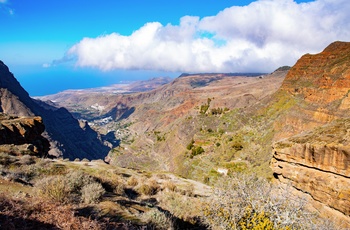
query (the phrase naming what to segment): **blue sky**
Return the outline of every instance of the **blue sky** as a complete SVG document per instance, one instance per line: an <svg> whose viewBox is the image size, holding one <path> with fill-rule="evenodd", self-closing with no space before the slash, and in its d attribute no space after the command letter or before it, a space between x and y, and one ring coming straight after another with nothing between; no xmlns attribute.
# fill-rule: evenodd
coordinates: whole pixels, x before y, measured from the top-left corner
<svg viewBox="0 0 350 230"><path fill-rule="evenodd" d="M282 65L293 65L302 54L319 52L334 40L350 40L350 2L346 0L321 0L309 1L275 0L242 1L236 0L169 0L165 1L155 0L130 0L126 1L112 0L102 1L88 0L0 0L0 60L4 61L17 78L32 96L51 94L65 89L94 87L116 83L120 81L130 81L159 76L168 76L175 77L184 72L270 72Z"/></svg>

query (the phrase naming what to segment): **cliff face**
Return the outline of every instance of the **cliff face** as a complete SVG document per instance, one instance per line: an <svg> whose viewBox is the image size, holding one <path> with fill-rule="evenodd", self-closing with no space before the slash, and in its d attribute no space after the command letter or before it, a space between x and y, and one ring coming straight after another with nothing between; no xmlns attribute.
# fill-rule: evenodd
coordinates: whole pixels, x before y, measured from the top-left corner
<svg viewBox="0 0 350 230"><path fill-rule="evenodd" d="M312 197L311 202L322 215L337 219L346 227L350 227L350 121L349 117L350 67L350 42L334 42L321 53L314 55L304 55L289 72L279 92L285 92L289 101L293 101L292 106L275 121L274 125L277 131L275 139L279 139L283 137L289 137L274 143L273 148L273 158L270 164L275 176L280 182L291 185L299 191Z"/></svg>
<svg viewBox="0 0 350 230"><path fill-rule="evenodd" d="M279 118L275 123L275 128L277 132L275 139L285 138L330 122L335 119L347 117L350 107L350 100L349 96L350 84L350 42L334 42L327 47L323 52L313 55L307 54L301 57L288 73L279 91L287 94L290 100L294 100L294 106L284 115Z"/></svg>
<svg viewBox="0 0 350 230"><path fill-rule="evenodd" d="M273 149L274 155L271 164L275 177L279 179L282 183L290 184L295 188L303 193L308 194L313 198L314 202L311 202L322 215L341 220L346 227L350 227L350 131L350 119L340 119L330 124L320 127L313 131L305 134L293 137L283 141L278 142L273 145Z"/></svg>
<svg viewBox="0 0 350 230"><path fill-rule="evenodd" d="M83 127L80 127L79 122L65 109L61 108L59 109L45 103L36 101L29 97L28 93L24 90L5 64L0 61L0 112L17 116L33 116L33 115L42 117L46 130L44 134L46 138L50 140L51 146L50 152L49 154L66 158L75 159L75 158L102 159L108 154L109 148L102 143L97 133L87 126Z"/></svg>
<svg viewBox="0 0 350 230"><path fill-rule="evenodd" d="M47 154L49 150L49 141L40 135L45 131L45 127L42 121L41 117L15 117L0 113L0 148L2 152L8 152L12 154L18 154L23 153L40 156L43 156Z"/></svg>

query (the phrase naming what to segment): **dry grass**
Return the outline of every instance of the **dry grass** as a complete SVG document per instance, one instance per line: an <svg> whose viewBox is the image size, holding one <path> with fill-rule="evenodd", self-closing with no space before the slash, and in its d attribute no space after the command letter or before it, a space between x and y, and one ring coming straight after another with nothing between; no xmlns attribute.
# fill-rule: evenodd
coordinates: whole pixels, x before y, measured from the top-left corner
<svg viewBox="0 0 350 230"><path fill-rule="evenodd" d="M150 196L157 194L160 189L160 187L158 183L153 179L149 179L151 180L147 181L143 184L142 184L136 188L136 191L141 194L145 195Z"/></svg>
<svg viewBox="0 0 350 230"><path fill-rule="evenodd" d="M56 202L63 202L67 201L69 193L67 186L65 182L64 176L50 176L42 179L38 181L35 185L39 194Z"/></svg>
<svg viewBox="0 0 350 230"><path fill-rule="evenodd" d="M166 191L170 191L175 192L177 189L177 187L175 183L171 181L166 181L165 183L164 181L163 187Z"/></svg>
<svg viewBox="0 0 350 230"><path fill-rule="evenodd" d="M100 183L96 182L92 177L86 174L79 170L71 171L65 175L48 176L40 179L35 183L35 187L39 194L56 202L67 203L71 202L72 203L79 201L86 203L94 203L98 201L104 193L105 191Z"/></svg>
<svg viewBox="0 0 350 230"><path fill-rule="evenodd" d="M135 176L131 176L127 181L127 185L129 186L133 186L133 187L137 186L139 182L137 178Z"/></svg>
<svg viewBox="0 0 350 230"><path fill-rule="evenodd" d="M82 187L81 191L82 195L82 201L87 204L96 203L100 200L105 191L101 184L96 182L94 182L89 184L88 184L83 187Z"/></svg>
<svg viewBox="0 0 350 230"><path fill-rule="evenodd" d="M180 186L182 190L178 191L177 181L172 181L168 175L160 178L156 175L147 174L126 169L118 169L112 168L108 165L99 164L86 166L80 162L56 161L37 159L32 163L30 158L24 158L20 164L21 157L15 159L3 154L2 159L7 165L2 165L0 169L11 177L26 179L33 187L18 183L13 180L0 179L0 190L6 193L8 197L0 196L3 201L0 207L0 224L7 223L10 229L17 229L23 226L27 229L133 229L147 227L147 229L170 229L178 229L171 227L183 222L191 227L198 212L194 215L193 203L186 194L190 194L193 189L184 182ZM175 199L168 198L164 204L161 198L166 190L177 194ZM130 190L135 191L135 196L126 193ZM153 199L148 204L144 199ZM2 181L6 182L6 186L2 186ZM153 204L153 209L146 205ZM103 195L103 203L99 202ZM182 191L186 196L180 195ZM123 175L133 175L128 177ZM109 226L119 226L113 228ZM100 204L109 204L108 206Z"/></svg>
<svg viewBox="0 0 350 230"><path fill-rule="evenodd" d="M105 229L105 224L83 217L75 216L72 207L68 205L63 206L56 203L51 203L44 200L33 199L23 200L14 199L4 195L5 194L0 194L0 228L3 229Z"/></svg>
<svg viewBox="0 0 350 230"><path fill-rule="evenodd" d="M169 218L166 214L162 212L157 209L153 209L149 211L142 214L141 219L146 223L153 229L166 230L173 229L173 224L171 218Z"/></svg>
<svg viewBox="0 0 350 230"><path fill-rule="evenodd" d="M201 210L202 202L199 198L184 196L176 192L165 192L160 195L159 200L160 205L163 209L167 210L174 216L180 219L188 222L193 224L198 222L198 218L201 214Z"/></svg>

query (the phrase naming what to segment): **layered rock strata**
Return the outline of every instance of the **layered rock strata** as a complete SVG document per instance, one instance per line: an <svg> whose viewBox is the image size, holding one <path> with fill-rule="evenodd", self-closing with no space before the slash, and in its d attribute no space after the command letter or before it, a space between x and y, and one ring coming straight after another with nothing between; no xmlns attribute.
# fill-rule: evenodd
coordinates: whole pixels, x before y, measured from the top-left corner
<svg viewBox="0 0 350 230"><path fill-rule="evenodd" d="M350 87L350 42L334 42L318 55L304 55L288 73L279 91L284 92L288 101L292 106L274 122L276 133L275 140L280 140L273 144L273 157L271 164L275 177L282 183L291 185L298 191L311 197L311 203L321 215L336 219L344 227L350 228L350 121L349 117L350 101L349 97Z"/></svg>
<svg viewBox="0 0 350 230"><path fill-rule="evenodd" d="M324 49L321 53L312 55L306 54L300 58L297 62L289 71L278 92L279 94L284 93L290 102L292 101L295 104L289 110L276 121L274 127L277 132L275 139L286 138L304 131L309 130L321 125L326 124L338 118L344 118L348 117L350 106L350 97L349 93L350 87L350 42L334 42Z"/></svg>
<svg viewBox="0 0 350 230"><path fill-rule="evenodd" d="M47 155L49 148L49 141L40 135L45 131L45 127L42 121L41 117L15 117L0 113L0 148L2 152L7 152L13 154L28 154L32 155L43 156Z"/></svg>
<svg viewBox="0 0 350 230"><path fill-rule="evenodd" d="M312 204L321 215L331 219L335 219L343 224L343 227L350 227L350 119L340 119L328 125L318 128L312 132L301 135L295 136L286 140L276 142L273 146L273 158L271 162L271 167L274 172L274 176L281 182L292 186L299 191L312 197Z"/></svg>

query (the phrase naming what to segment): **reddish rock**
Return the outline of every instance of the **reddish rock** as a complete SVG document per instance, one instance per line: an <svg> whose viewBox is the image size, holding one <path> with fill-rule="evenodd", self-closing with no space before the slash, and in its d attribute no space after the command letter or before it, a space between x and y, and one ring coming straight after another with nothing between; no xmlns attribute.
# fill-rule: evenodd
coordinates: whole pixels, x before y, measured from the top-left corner
<svg viewBox="0 0 350 230"><path fill-rule="evenodd" d="M321 125L326 124L338 118L344 118L348 117L350 106L349 89L350 91L350 42L334 42L327 47L323 52L314 55L308 54L301 57L288 73L281 86L277 94L285 93L289 101L293 101L293 105L275 121L274 127L276 131L275 140L288 137L314 128Z"/></svg>
<svg viewBox="0 0 350 230"><path fill-rule="evenodd" d="M350 89L350 42L333 42L323 52L314 55L306 54L290 69L278 93L285 96L284 100L292 105L285 109L274 123L274 127L276 131L275 140L280 140L273 145L273 158L271 162L271 166L275 176L280 182L292 185L297 191L311 196L311 202L321 215L336 219L346 227L350 228L350 121L349 117L350 101L349 95Z"/></svg>

